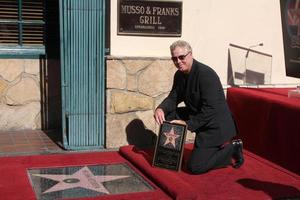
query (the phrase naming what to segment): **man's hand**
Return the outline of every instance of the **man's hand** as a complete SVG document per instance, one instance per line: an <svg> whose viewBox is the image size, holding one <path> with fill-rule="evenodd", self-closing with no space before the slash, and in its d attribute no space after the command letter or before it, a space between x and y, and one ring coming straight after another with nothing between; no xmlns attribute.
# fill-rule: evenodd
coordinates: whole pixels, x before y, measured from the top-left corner
<svg viewBox="0 0 300 200"><path fill-rule="evenodd" d="M160 125L161 124L165 121L165 116L164 112L161 108L157 108L154 113L154 117L156 122Z"/></svg>
<svg viewBox="0 0 300 200"><path fill-rule="evenodd" d="M187 125L185 121L181 120L173 120L169 123L175 123L185 125Z"/></svg>

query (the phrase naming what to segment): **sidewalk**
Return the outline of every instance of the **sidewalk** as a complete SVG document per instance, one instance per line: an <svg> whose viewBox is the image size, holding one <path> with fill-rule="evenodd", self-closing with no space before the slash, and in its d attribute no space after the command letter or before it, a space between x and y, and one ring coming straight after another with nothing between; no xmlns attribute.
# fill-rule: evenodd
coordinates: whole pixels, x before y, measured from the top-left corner
<svg viewBox="0 0 300 200"><path fill-rule="evenodd" d="M59 144L61 141L60 137L62 137L58 131L53 131L31 130L23 130L21 131L0 131L0 156L11 156L20 155L41 154L45 154L52 153L63 152L66 151L62 149Z"/></svg>

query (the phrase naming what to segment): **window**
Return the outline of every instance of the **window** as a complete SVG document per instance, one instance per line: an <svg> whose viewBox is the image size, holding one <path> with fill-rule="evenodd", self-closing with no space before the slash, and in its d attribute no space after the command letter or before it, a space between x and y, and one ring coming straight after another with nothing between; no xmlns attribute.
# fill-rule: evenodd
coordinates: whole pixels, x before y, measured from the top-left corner
<svg viewBox="0 0 300 200"><path fill-rule="evenodd" d="M11 51L15 52L22 51L26 50L31 52L42 53L44 50L45 19L44 14L44 0L0 0L0 50L3 54L3 51L7 52Z"/></svg>

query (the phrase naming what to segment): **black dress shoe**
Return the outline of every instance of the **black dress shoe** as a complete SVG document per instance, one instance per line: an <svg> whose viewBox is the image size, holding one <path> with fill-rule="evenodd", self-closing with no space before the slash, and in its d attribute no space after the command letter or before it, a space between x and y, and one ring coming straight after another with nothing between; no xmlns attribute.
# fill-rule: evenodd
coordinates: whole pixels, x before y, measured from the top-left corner
<svg viewBox="0 0 300 200"><path fill-rule="evenodd" d="M243 149L243 143L241 139L236 139L238 140L233 140L232 142L233 148L233 152L232 157L234 160L234 162L232 166L235 168L238 168L242 166L244 162Z"/></svg>

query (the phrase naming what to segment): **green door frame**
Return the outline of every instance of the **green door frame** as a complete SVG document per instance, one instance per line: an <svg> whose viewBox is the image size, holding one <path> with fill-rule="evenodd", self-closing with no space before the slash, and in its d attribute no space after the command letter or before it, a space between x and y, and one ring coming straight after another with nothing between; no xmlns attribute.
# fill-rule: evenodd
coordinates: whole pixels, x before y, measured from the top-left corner
<svg viewBox="0 0 300 200"><path fill-rule="evenodd" d="M60 48L61 52L62 108L62 122L63 142L64 148L71 150L86 149L92 149L103 148L105 131L104 127L105 121L105 56L105 0L59 0L60 14Z"/></svg>

